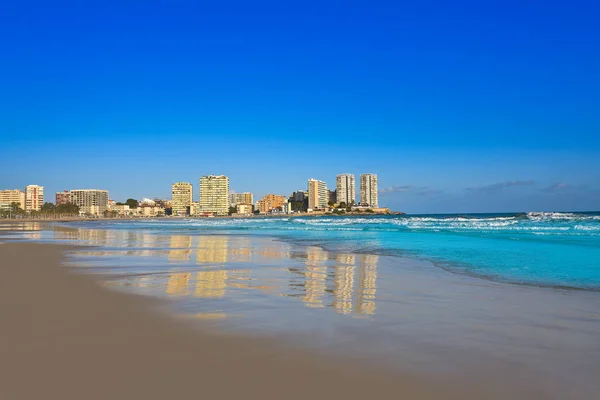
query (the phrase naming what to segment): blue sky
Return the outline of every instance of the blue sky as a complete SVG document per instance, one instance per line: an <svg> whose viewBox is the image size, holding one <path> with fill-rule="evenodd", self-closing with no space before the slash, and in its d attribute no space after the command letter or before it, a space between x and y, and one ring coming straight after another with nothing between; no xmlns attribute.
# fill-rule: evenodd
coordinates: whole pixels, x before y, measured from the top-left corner
<svg viewBox="0 0 600 400"><path fill-rule="evenodd" d="M600 209L600 26L597 22L600 4L593 1L455 1L398 1L218 2L149 1L38 2L25 0L3 4L0 27L2 55L0 97L1 171L0 188L13 188L33 184L45 185L49 200L57 190L77 188L107 188L114 199L170 196L171 182L192 181L196 193L200 175L227 174L233 190L285 194L304 188L309 177L325 180L332 188L337 173L379 173L382 205L413 213Z"/></svg>

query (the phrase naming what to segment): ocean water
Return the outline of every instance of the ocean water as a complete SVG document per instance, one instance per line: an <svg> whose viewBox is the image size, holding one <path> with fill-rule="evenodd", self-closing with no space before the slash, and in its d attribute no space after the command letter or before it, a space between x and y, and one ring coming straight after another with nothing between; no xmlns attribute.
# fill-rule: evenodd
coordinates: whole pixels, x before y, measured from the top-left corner
<svg viewBox="0 0 600 400"><path fill-rule="evenodd" d="M95 229L140 230L158 233L197 235L216 234L266 236L301 244L319 246L332 252L399 256L425 259L449 271L509 283L591 290L600 290L600 213L523 213L511 214L439 215L352 217L325 216L317 217L228 219L202 219L176 220L162 219L138 221L92 221L77 225Z"/></svg>

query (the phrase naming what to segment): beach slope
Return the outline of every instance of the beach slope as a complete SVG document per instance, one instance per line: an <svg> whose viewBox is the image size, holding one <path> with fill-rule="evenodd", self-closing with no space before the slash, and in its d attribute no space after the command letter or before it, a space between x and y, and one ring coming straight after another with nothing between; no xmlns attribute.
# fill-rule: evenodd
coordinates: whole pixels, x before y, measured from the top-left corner
<svg viewBox="0 0 600 400"><path fill-rule="evenodd" d="M139 399L200 398L298 399L317 398L373 399L379 398L433 399L500 398L504 395L493 389L493 396L481 387L432 383L433 379L371 369L359 363L345 362L269 343L262 339L213 334L193 329L183 321L170 318L153 310L156 302L143 297L109 291L103 288L91 277L73 273L61 264L64 246L18 242L0 243L0 399Z"/></svg>

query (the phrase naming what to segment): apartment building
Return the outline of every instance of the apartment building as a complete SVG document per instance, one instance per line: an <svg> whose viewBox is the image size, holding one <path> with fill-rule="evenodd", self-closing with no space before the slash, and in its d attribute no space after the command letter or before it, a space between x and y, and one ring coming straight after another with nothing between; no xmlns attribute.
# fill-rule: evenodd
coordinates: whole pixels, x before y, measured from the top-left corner
<svg viewBox="0 0 600 400"><path fill-rule="evenodd" d="M111 206L111 210L116 211L120 216L129 215L131 211L130 208L130 206L126 204L115 204L112 208Z"/></svg>
<svg viewBox="0 0 600 400"><path fill-rule="evenodd" d="M253 194L249 192L245 192L241 193L231 193L230 196L230 206L233 207L237 206L239 204L252 204L254 203L253 198Z"/></svg>
<svg viewBox="0 0 600 400"><path fill-rule="evenodd" d="M189 215L191 211L193 192L193 188L191 183L185 182L177 182L172 185L172 215Z"/></svg>
<svg viewBox="0 0 600 400"><path fill-rule="evenodd" d="M200 197L200 209L201 213L205 213L217 215L228 215L229 209L229 202L230 198L229 193L229 178L222 175L221 176L209 175L200 178L200 187L199 191Z"/></svg>
<svg viewBox="0 0 600 400"><path fill-rule="evenodd" d="M26 193L21 190L17 189L9 190L0 190L0 204L9 205L13 203L18 203L20 209L25 209L26 205Z"/></svg>
<svg viewBox="0 0 600 400"><path fill-rule="evenodd" d="M360 177L360 204L364 206L368 206L372 208L378 208L378 179L376 174L361 174Z"/></svg>
<svg viewBox="0 0 600 400"><path fill-rule="evenodd" d="M158 206L154 204L142 204L136 209L137 215L145 217L149 217L164 216L165 214L165 208L161 206Z"/></svg>
<svg viewBox="0 0 600 400"><path fill-rule="evenodd" d="M70 191L66 190L62 192L56 192L55 198L55 202L56 206L66 204L70 202Z"/></svg>
<svg viewBox="0 0 600 400"><path fill-rule="evenodd" d="M293 192L290 196L290 201L298 202L302 202L306 200L307 194L305 191L300 190Z"/></svg>
<svg viewBox="0 0 600 400"><path fill-rule="evenodd" d="M29 185L26 187L25 210L28 211L39 211L44 203L44 187L37 185Z"/></svg>
<svg viewBox="0 0 600 400"><path fill-rule="evenodd" d="M325 182L311 178L308 181L308 210L324 209L328 207L328 190Z"/></svg>
<svg viewBox="0 0 600 400"><path fill-rule="evenodd" d="M236 213L242 215L249 215L253 213L253 208L252 204L248 204L240 203L236 205Z"/></svg>
<svg viewBox="0 0 600 400"><path fill-rule="evenodd" d="M78 189L70 191L70 202L78 206L80 213L95 215L102 215L108 208L109 195L107 190L89 189Z"/></svg>
<svg viewBox="0 0 600 400"><path fill-rule="evenodd" d="M355 203L355 176L352 174L341 174L336 176L336 203L340 203L344 202L348 206Z"/></svg>
<svg viewBox="0 0 600 400"><path fill-rule="evenodd" d="M333 204L337 203L337 190L328 190L328 203L333 203Z"/></svg>
<svg viewBox="0 0 600 400"><path fill-rule="evenodd" d="M273 194L266 195L260 200L258 202L259 211L262 213L267 213L272 211L275 209L280 209L287 202L287 198L284 196L280 196Z"/></svg>

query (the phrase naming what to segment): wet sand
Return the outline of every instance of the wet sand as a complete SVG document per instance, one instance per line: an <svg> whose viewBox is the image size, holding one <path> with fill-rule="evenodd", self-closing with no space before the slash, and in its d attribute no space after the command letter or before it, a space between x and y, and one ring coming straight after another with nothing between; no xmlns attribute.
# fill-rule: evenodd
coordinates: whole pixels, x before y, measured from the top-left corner
<svg viewBox="0 0 600 400"><path fill-rule="evenodd" d="M226 398L296 399L333 397L352 399L400 397L414 399L457 399L546 398L531 388L516 387L498 379L486 384L474 377L451 383L446 377L416 375L374 368L349 359L328 357L250 336L219 335L193 329L183 321L172 319L156 311L161 302L144 297L104 290L93 277L74 274L61 264L66 246L18 242L0 243L0 319L2 323L0 346L0 399L102 399L113 398L136 399L162 399L183 396Z"/></svg>

